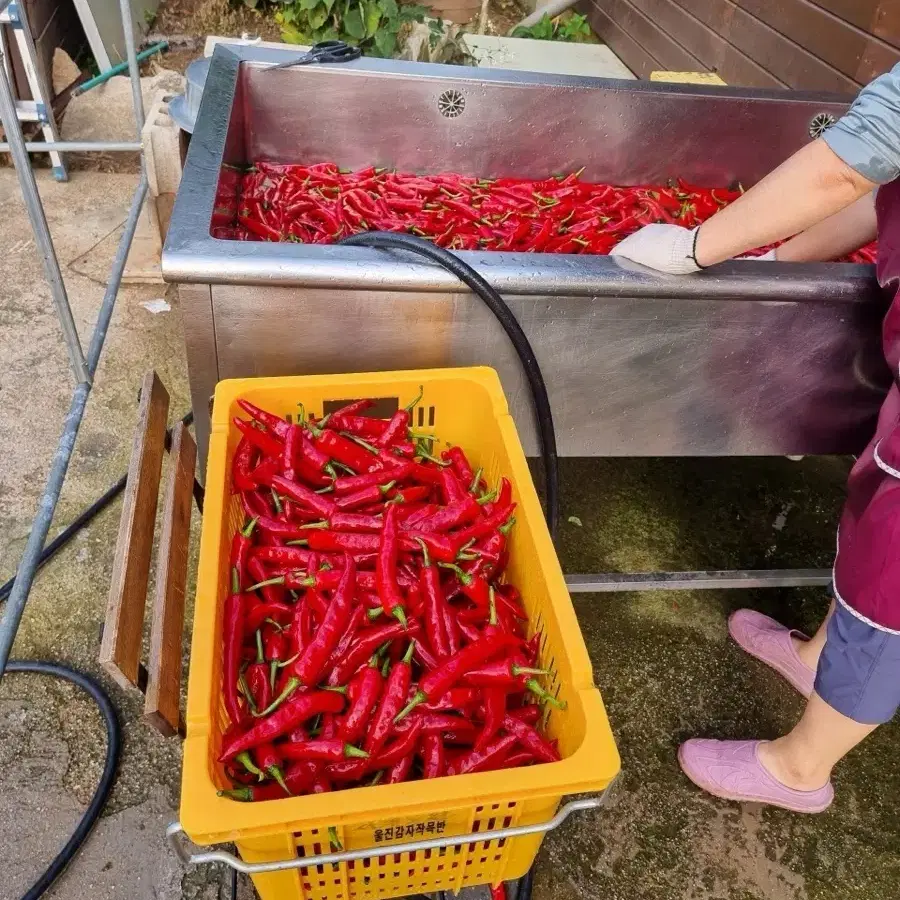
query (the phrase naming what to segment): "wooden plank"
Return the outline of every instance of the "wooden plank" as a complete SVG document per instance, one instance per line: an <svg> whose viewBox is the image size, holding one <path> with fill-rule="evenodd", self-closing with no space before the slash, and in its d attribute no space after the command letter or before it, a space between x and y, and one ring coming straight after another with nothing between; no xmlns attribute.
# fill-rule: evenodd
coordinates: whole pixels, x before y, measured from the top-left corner
<svg viewBox="0 0 900 900"><path fill-rule="evenodd" d="M872 20L871 30L874 35L894 46L900 48L900 4L895 0L881 0Z"/></svg>
<svg viewBox="0 0 900 900"><path fill-rule="evenodd" d="M688 52L653 21L627 0L594 0L595 5L626 32L650 55L659 62L653 69L665 69L673 71L684 71L703 70L704 66L700 60Z"/></svg>
<svg viewBox="0 0 900 900"><path fill-rule="evenodd" d="M852 25L838 18L805 0L736 0L739 7L856 81L864 83L893 67L900 59L900 52Z"/></svg>
<svg viewBox="0 0 900 900"><path fill-rule="evenodd" d="M592 28L638 78L648 78L652 71L659 68L660 64L605 12L597 7L593 0L581 0L577 8L587 16Z"/></svg>
<svg viewBox="0 0 900 900"><path fill-rule="evenodd" d="M856 82L827 64L728 0L673 0L699 21L706 23L724 39L785 85L797 89L830 91L854 95L859 90ZM722 73L722 77L731 84L736 82Z"/></svg>
<svg viewBox="0 0 900 900"><path fill-rule="evenodd" d="M173 431L170 469L165 499L157 565L157 587L151 619L151 638L144 717L163 734L169 736L178 732L182 665L182 645L193 488L196 463L196 444L184 424L179 421Z"/></svg>
<svg viewBox="0 0 900 900"><path fill-rule="evenodd" d="M142 386L137 430L135 434L113 567L108 605L100 656L100 664L121 686L138 685L143 625L163 452L169 401L169 395L154 371L145 376Z"/></svg>
<svg viewBox="0 0 900 900"><path fill-rule="evenodd" d="M869 30L878 13L879 4L884 0L810 0L810 2L855 26L864 30ZM896 0L886 0L886 3L892 3Z"/></svg>
<svg viewBox="0 0 900 900"><path fill-rule="evenodd" d="M715 30L678 4L677 0L629 0L635 7L702 63L702 69L719 73L728 84L753 87L784 87L782 83L754 61L733 47ZM724 3L712 9L717 15L718 27L723 31L728 27L733 9L732 5ZM722 71L727 66L727 77Z"/></svg>

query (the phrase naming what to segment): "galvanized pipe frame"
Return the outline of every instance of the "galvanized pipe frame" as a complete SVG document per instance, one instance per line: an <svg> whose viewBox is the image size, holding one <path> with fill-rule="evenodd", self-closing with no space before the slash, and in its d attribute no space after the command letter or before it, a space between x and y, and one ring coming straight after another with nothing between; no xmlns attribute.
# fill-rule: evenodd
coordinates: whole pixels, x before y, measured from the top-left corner
<svg viewBox="0 0 900 900"><path fill-rule="evenodd" d="M89 150L140 150L144 117L130 0L119 0L132 93L136 142L59 142L52 144L32 144L36 151L30 151L17 116L12 88L4 66L0 64L0 116L38 248L40 252L76 380L76 385L44 491L15 575L15 580L0 622L0 681L3 676L30 592L59 498L104 344L128 255L148 188L148 179L142 154L140 177L117 249L86 357L83 351L28 154L53 149L85 148ZM9 0L0 0L0 11L8 5Z"/></svg>

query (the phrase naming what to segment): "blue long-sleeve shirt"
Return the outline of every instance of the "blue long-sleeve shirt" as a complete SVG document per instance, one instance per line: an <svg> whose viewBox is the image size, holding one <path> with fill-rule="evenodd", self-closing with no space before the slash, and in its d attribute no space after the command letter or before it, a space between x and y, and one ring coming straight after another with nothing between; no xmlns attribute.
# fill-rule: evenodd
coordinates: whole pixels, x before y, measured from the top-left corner
<svg viewBox="0 0 900 900"><path fill-rule="evenodd" d="M875 79L860 92L850 109L832 128L825 132L824 140L841 159L860 174L877 184L886 184L900 177L900 63L889 72Z"/></svg>

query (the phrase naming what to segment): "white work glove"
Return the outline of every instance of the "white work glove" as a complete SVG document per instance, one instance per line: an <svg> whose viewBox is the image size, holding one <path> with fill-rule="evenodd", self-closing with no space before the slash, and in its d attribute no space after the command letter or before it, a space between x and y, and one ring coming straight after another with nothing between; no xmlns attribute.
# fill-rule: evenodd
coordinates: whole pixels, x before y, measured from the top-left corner
<svg viewBox="0 0 900 900"><path fill-rule="evenodd" d="M645 226L618 244L610 251L610 255L623 257L645 266L665 273L677 275L699 272L702 267L697 264L695 257L695 245L697 229L689 229L671 224L651 224Z"/></svg>
<svg viewBox="0 0 900 900"><path fill-rule="evenodd" d="M737 260L750 261L777 261L776 250L773 249L760 256L742 256L736 257Z"/></svg>

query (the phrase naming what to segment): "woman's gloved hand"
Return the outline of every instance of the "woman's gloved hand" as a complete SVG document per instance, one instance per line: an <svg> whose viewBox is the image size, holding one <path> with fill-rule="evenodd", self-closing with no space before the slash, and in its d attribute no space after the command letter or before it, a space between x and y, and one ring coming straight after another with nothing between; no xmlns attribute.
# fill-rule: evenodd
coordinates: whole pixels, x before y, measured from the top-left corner
<svg viewBox="0 0 900 900"><path fill-rule="evenodd" d="M697 264L695 253L695 248L698 229L690 229L670 224L651 224L645 226L618 244L610 251L610 255L623 257L661 272L676 275L699 272L703 267Z"/></svg>

